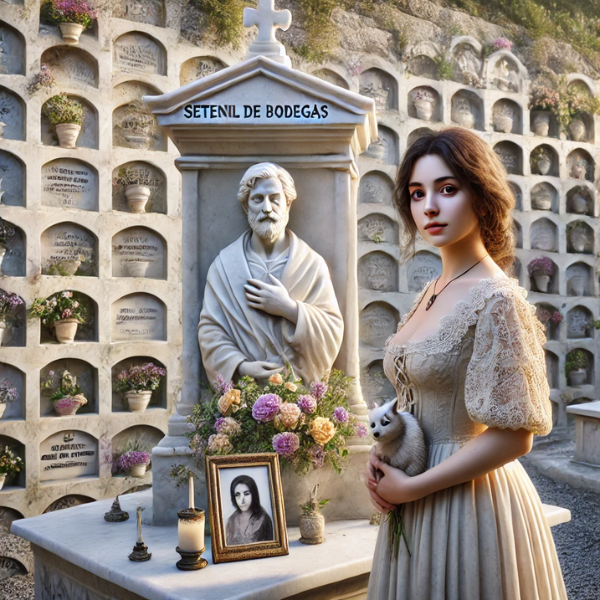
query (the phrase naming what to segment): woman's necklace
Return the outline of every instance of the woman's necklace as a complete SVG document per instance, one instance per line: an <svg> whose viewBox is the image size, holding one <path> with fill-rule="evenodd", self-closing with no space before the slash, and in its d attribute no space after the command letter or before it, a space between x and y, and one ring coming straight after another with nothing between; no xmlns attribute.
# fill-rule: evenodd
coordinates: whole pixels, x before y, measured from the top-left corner
<svg viewBox="0 0 600 600"><path fill-rule="evenodd" d="M464 272L459 275L446 284L438 294L435 293L435 287L439 278L439 277L435 280L434 285L434 292L427 304L425 310L427 311L433 304L437 298L451 282L465 274L485 258L488 254L483 257L468 269Z"/></svg>

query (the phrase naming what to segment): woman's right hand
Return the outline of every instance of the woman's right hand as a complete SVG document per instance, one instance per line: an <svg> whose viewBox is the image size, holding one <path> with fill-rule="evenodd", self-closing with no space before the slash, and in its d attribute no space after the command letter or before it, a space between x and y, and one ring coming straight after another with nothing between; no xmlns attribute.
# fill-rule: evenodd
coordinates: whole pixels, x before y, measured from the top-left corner
<svg viewBox="0 0 600 600"><path fill-rule="evenodd" d="M367 464L366 477L365 484L371 497L371 502L379 513L386 513L395 509L396 507L385 500L378 495L375 490L379 479L379 475L375 466L378 459L375 452L375 446L372 446L370 453L369 460Z"/></svg>

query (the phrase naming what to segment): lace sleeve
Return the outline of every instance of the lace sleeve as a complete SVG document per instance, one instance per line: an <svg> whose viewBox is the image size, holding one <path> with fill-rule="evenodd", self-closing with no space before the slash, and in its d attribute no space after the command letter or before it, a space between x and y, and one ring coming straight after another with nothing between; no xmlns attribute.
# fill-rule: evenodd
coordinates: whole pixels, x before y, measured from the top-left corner
<svg viewBox="0 0 600 600"><path fill-rule="evenodd" d="M537 435L546 435L552 430L552 412L548 383L546 377L545 357L543 346L547 340L543 326L535 314L535 307L521 297L511 294L507 296L492 296L480 314L477 323L472 356L467 368L465 388L465 402L470 419L492 427L516 429L524 428Z"/></svg>

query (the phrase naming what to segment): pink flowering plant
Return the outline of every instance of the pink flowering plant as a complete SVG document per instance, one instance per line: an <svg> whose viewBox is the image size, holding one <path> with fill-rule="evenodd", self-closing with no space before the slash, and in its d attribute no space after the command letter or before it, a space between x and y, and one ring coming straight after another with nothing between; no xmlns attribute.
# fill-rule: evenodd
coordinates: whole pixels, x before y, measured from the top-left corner
<svg viewBox="0 0 600 600"><path fill-rule="evenodd" d="M0 289L0 323L5 325L14 321L15 321L18 308L24 304L23 300L16 294Z"/></svg>
<svg viewBox="0 0 600 600"><path fill-rule="evenodd" d="M0 379L0 404L5 404L9 402L13 402L17 399L18 395L18 391L13 382L5 378Z"/></svg>
<svg viewBox="0 0 600 600"><path fill-rule="evenodd" d="M82 406L88 402L77 382L77 378L66 369L60 373L50 369L47 374L41 378L40 387L41 394L49 397L53 401L55 410L65 410L73 408L75 405Z"/></svg>
<svg viewBox="0 0 600 600"><path fill-rule="evenodd" d="M41 10L41 19L45 22L50 24L69 23L76 23L82 25L85 29L89 28L98 17L98 10L84 0L50 0L43 4Z"/></svg>
<svg viewBox="0 0 600 600"><path fill-rule="evenodd" d="M5 476L18 473L24 468L24 461L16 454L16 451L8 446L5 446L4 449L0 450L0 476Z"/></svg>
<svg viewBox="0 0 600 600"><path fill-rule="evenodd" d="M528 271L531 276L544 276L542 275L552 276L554 271L554 267L552 261L547 257L540 257L532 260L528 265Z"/></svg>
<svg viewBox="0 0 600 600"><path fill-rule="evenodd" d="M135 365L126 370L120 372L115 379L115 391L122 394L132 391L155 391L160 385L161 381L166 375L166 369L160 367L150 362L142 365Z"/></svg>
<svg viewBox="0 0 600 600"><path fill-rule="evenodd" d="M205 454L237 454L275 452L300 475L329 463L339 474L345 464L347 440L354 436L365 437L368 433L366 425L350 412L347 399L352 378L335 369L325 381L318 381L307 387L293 373L289 364L285 373L271 376L266 385L261 385L251 377L242 377L236 382L226 381L220 374L210 390L212 396L209 401L197 404L188 419L195 429L188 434L193 452L200 463Z"/></svg>
<svg viewBox="0 0 600 600"><path fill-rule="evenodd" d="M505 37L498 37L493 41L492 46L494 52L501 51L512 51L512 42Z"/></svg>
<svg viewBox="0 0 600 600"><path fill-rule="evenodd" d="M29 94L34 94L45 88L49 89L55 85L56 81L51 68L48 64L42 63L40 67L40 72L35 74L28 86L28 90Z"/></svg>
<svg viewBox="0 0 600 600"><path fill-rule="evenodd" d="M55 322L67 319L75 319L81 324L88 324L90 321L90 312L87 304L79 294L71 291L66 290L54 294L45 299L41 298L35 298L29 310L30 317L41 318L42 324L48 327L52 327Z"/></svg>

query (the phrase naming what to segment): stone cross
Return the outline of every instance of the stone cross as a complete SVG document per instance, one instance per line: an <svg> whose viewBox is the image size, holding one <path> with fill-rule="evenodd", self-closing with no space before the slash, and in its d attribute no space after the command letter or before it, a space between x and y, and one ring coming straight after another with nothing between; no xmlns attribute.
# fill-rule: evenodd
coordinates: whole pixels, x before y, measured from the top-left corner
<svg viewBox="0 0 600 600"><path fill-rule="evenodd" d="M290 66L290 60L286 55L285 50L282 44L276 40L275 33L277 29L287 30L291 24L292 16L290 10L275 10L274 0L258 0L258 9L248 7L244 8L243 19L244 26L249 27L256 25L258 28L258 35L255 41L251 44L249 49L248 58L252 58L259 55L266 56L272 59Z"/></svg>

